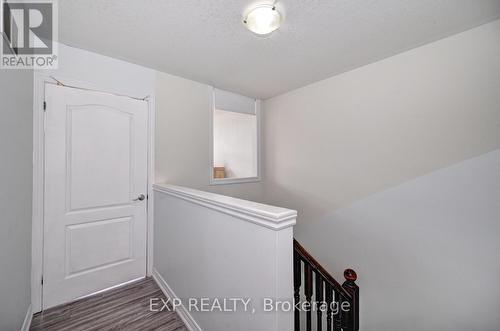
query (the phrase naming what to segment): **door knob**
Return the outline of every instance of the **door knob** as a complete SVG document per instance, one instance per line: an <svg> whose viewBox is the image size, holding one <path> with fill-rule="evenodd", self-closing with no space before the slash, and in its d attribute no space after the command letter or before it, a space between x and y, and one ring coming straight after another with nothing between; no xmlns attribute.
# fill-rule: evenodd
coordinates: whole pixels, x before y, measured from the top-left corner
<svg viewBox="0 0 500 331"><path fill-rule="evenodd" d="M133 201L142 201L146 199L144 198L146 198L144 194L140 194L136 199L133 199Z"/></svg>

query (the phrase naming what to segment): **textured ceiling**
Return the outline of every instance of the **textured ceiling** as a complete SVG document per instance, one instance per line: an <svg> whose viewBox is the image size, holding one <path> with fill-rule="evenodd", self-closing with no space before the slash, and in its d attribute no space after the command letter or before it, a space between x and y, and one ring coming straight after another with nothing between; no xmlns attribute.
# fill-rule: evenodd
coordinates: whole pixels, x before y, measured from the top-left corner
<svg viewBox="0 0 500 331"><path fill-rule="evenodd" d="M242 13L252 0L63 0L59 2L60 20L60 41L66 44L104 54L205 83L253 97L267 98L349 70L490 21L500 18L500 0L281 0L276 3L286 17L282 28L267 38L258 37L247 31L241 22Z"/></svg>

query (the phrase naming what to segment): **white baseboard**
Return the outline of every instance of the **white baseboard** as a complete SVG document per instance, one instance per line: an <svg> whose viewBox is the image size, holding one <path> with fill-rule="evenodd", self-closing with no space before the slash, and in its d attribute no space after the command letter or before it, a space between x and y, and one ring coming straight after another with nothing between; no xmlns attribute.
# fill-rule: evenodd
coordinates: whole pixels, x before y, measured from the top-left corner
<svg viewBox="0 0 500 331"><path fill-rule="evenodd" d="M183 304L181 306L177 307L176 311L179 316L182 320L189 331L202 331L201 327L199 326ZM167 297L171 299L178 298L174 292L164 279L154 267L153 269L152 276L162 291Z"/></svg>
<svg viewBox="0 0 500 331"><path fill-rule="evenodd" d="M21 331L29 331L31 325L33 313L32 310L32 305L30 304L26 313L26 315L23 324L21 328Z"/></svg>

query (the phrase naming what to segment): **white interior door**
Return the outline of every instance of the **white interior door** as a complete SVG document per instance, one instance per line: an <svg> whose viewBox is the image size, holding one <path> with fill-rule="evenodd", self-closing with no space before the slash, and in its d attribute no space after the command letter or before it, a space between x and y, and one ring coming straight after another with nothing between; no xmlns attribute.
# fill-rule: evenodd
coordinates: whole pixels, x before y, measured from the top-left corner
<svg viewBox="0 0 500 331"><path fill-rule="evenodd" d="M46 85L45 166L43 308L48 308L146 275L146 245L147 199L142 199L147 193L147 133L148 111L147 102L108 94L52 85Z"/></svg>

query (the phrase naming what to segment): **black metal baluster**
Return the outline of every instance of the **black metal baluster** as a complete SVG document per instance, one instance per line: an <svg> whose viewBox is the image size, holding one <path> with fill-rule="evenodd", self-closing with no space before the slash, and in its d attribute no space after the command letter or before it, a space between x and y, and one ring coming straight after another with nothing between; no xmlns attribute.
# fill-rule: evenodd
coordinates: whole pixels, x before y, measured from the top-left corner
<svg viewBox="0 0 500 331"><path fill-rule="evenodd" d="M300 302L300 291L302 274L301 269L301 260L299 255L295 250L294 253L294 306L296 305L295 304ZM296 331L300 331L300 311L297 309L295 309L294 314L294 330Z"/></svg>
<svg viewBox="0 0 500 331"><path fill-rule="evenodd" d="M317 331L322 331L322 308L323 296L324 282L321 276L317 271L316 274L316 281L315 298L317 314Z"/></svg>
<svg viewBox="0 0 500 331"><path fill-rule="evenodd" d="M311 331L312 327L312 313L310 308L311 302L313 284L312 271L311 267L309 264L305 264L305 298L307 303L309 303L309 309L307 309L306 314L306 329L307 331Z"/></svg>
<svg viewBox="0 0 500 331"><path fill-rule="evenodd" d="M332 310L333 294L333 290L330 284L326 282L325 287L325 301L327 305L327 320L326 318L327 331L331 331L332 329Z"/></svg>
<svg viewBox="0 0 500 331"><path fill-rule="evenodd" d="M339 293L335 292L334 295L334 304L336 305L334 310L333 319L333 331L341 331L342 327L342 316L341 307L342 297Z"/></svg>

